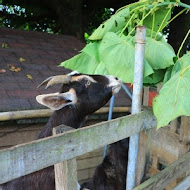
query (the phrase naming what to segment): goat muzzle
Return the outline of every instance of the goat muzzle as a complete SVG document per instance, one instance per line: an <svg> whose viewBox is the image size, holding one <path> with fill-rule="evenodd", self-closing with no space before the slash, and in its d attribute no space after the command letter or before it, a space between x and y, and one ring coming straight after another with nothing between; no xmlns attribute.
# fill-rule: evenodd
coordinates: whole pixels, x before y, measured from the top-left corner
<svg viewBox="0 0 190 190"><path fill-rule="evenodd" d="M56 76L52 76L43 81L37 88L39 88L41 86L46 85L45 89L46 89L53 85L58 84L68 84L71 80L72 76L68 75L58 75Z"/></svg>

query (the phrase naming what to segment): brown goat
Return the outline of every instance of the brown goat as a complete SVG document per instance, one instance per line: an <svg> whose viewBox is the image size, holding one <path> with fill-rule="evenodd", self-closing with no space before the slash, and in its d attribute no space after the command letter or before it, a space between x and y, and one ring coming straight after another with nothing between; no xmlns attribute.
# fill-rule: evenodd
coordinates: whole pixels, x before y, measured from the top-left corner
<svg viewBox="0 0 190 190"><path fill-rule="evenodd" d="M111 96L119 91L121 87L121 82L116 78L112 76L90 75L85 75L75 72L66 75L62 75L51 77L45 80L41 85L47 84L47 88L48 87L55 84L62 84L62 88L59 93L40 95L36 97L37 101L53 110L55 110L45 127L42 130L38 136L38 139L44 138L52 135L52 128L63 124L75 128L80 128L87 115L91 114L100 108L107 103ZM52 166L33 173L19 178L11 181L4 184L0 185L0 189L5 190L55 190L55 184L54 167Z"/></svg>

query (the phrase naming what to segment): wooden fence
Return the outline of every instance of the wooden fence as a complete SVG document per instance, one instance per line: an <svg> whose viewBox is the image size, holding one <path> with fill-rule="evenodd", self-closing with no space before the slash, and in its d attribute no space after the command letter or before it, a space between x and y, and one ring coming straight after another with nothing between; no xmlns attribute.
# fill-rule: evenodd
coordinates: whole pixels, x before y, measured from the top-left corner
<svg viewBox="0 0 190 190"><path fill-rule="evenodd" d="M55 164L59 163L63 162L63 163L61 167L60 163L57 168L73 167L76 166L75 161L76 163L75 157L83 154L97 149L104 146L118 141L140 132L144 131L156 126L156 119L153 114L151 110L145 110L138 114L126 116L109 121L104 122L87 127L70 131L65 132L62 134L55 135L56 132L54 132L54 136L46 138L15 146L11 148L4 150L0 151L0 184L4 183L17 178L34 172ZM134 189L159 189L167 185L170 181L175 179L182 174L187 171L190 167L190 152L185 155L176 162L172 164L158 174L137 187ZM76 186L74 187L68 186L68 190L76 190ZM67 161L68 160L70 161L65 163L62 161Z"/></svg>

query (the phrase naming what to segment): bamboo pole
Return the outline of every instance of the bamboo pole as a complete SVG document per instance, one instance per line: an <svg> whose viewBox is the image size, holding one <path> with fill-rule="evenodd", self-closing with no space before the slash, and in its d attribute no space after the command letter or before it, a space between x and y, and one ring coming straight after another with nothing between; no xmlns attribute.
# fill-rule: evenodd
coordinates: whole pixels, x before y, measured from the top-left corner
<svg viewBox="0 0 190 190"><path fill-rule="evenodd" d="M6 121L22 119L40 118L46 117L50 117L53 112L52 110L48 109L41 109L37 110L26 110L20 111L2 112L0 114L0 121ZM131 108L129 107L115 107L113 110L113 112L117 113L130 112ZM109 111L109 107L102 107L102 108L95 112L95 114L99 114L108 113Z"/></svg>

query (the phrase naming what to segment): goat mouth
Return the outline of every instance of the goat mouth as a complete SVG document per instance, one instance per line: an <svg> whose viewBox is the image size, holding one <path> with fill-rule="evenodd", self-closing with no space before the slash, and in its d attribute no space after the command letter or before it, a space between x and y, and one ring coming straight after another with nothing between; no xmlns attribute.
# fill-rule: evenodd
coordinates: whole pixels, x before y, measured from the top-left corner
<svg viewBox="0 0 190 190"><path fill-rule="evenodd" d="M121 83L120 83L117 85L112 87L112 93L113 95L117 93L118 93L121 88Z"/></svg>

